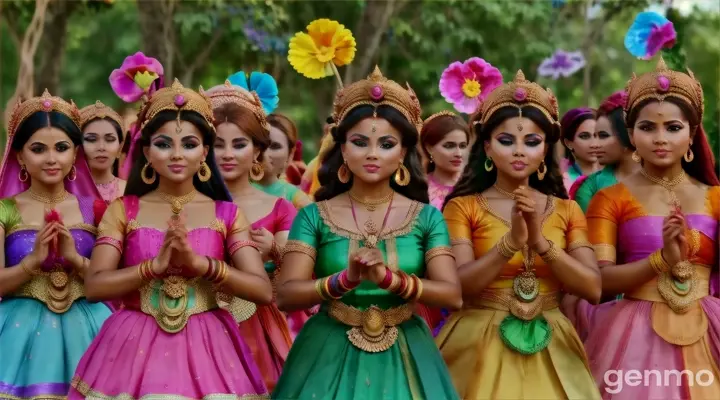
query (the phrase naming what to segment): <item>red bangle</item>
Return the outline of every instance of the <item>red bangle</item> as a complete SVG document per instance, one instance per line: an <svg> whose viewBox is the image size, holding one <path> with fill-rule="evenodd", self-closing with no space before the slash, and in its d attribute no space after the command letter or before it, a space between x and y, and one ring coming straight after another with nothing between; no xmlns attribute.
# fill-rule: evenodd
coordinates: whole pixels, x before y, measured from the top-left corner
<svg viewBox="0 0 720 400"><path fill-rule="evenodd" d="M386 267L386 273L384 279L382 280L378 286L383 289L388 289L390 286L393 280L393 273L390 269Z"/></svg>
<svg viewBox="0 0 720 400"><path fill-rule="evenodd" d="M353 282L349 280L347 270L344 270L340 273L339 278L339 283L342 289L347 292L353 289L359 285L360 281L357 281Z"/></svg>

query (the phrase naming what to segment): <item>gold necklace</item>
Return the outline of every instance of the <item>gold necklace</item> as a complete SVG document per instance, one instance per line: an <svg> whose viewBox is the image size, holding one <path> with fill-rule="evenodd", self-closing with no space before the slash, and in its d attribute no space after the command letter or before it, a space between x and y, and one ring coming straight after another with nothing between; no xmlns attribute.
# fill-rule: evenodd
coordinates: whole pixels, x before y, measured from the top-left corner
<svg viewBox="0 0 720 400"><path fill-rule="evenodd" d="M639 170L643 176L647 179L654 183L659 185L668 190L672 190L686 179L686 175L684 171L683 171L672 179L665 177L659 178L651 175L644 169Z"/></svg>
<svg viewBox="0 0 720 400"><path fill-rule="evenodd" d="M158 194L162 200L166 201L171 205L171 209L174 215L174 216L178 216L182 210L185 204L189 204L195 197L198 191L194 190L189 193L181 196L175 196L159 191L158 190Z"/></svg>
<svg viewBox="0 0 720 400"><path fill-rule="evenodd" d="M377 206L385 204L390 202L395 192L391 190L388 194L382 197L377 199L373 199L361 198L353 193L352 191L349 191L349 195L353 201L363 205L366 209L366 210L371 212L376 210Z"/></svg>
<svg viewBox="0 0 720 400"><path fill-rule="evenodd" d="M64 188L62 192L56 195L50 195L36 192L31 186L28 191L31 198L36 201L52 206L54 206L66 200L69 194Z"/></svg>
<svg viewBox="0 0 720 400"><path fill-rule="evenodd" d="M513 200L515 200L516 197L514 193L508 191L501 188L496 184L492 185L495 189L497 191L503 196Z"/></svg>

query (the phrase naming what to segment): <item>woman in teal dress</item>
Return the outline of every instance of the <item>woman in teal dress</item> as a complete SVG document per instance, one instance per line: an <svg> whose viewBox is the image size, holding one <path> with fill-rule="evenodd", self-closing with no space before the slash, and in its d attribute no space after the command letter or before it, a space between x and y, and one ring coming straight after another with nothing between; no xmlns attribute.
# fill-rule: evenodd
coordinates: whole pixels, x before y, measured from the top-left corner
<svg viewBox="0 0 720 400"><path fill-rule="evenodd" d="M280 308L287 310L302 309L321 304L320 312L309 319L296 338L272 397L276 399L423 399L442 400L459 398L425 321L413 314L415 302L453 309L461 307L462 299L446 225L440 211L428 204L427 185L424 179L416 146L421 125L420 106L413 91L385 78L377 68L368 78L346 87L338 93L334 108L332 133L336 143L324 158L319 177L323 187L315 194L318 202L300 210L291 228L279 280L277 301Z"/></svg>

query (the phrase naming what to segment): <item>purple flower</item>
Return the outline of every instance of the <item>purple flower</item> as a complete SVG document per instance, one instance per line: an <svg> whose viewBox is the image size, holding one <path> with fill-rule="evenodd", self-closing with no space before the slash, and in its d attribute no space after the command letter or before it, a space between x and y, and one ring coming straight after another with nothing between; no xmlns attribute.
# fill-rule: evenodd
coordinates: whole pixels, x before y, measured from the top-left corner
<svg viewBox="0 0 720 400"><path fill-rule="evenodd" d="M138 52L133 55L126 57L120 68L113 70L109 78L110 85L115 93L124 101L130 103L135 102L141 99L143 95L148 94L164 86L164 72L163 67L157 59L145 56L142 52Z"/></svg>
<svg viewBox="0 0 720 400"><path fill-rule="evenodd" d="M552 77L552 79L558 79L560 76L567 77L575 73L584 67L586 63L585 59L581 51L569 52L562 50L557 50L551 57L544 59L538 69L538 75L545 77Z"/></svg>
<svg viewBox="0 0 720 400"><path fill-rule="evenodd" d="M643 12L638 14L635 20L629 29L625 37L624 43L627 50L634 56L646 60L650 59L658 53L661 49L673 47L676 41L677 35L672 22L663 16L655 12Z"/></svg>
<svg viewBox="0 0 720 400"><path fill-rule="evenodd" d="M502 84L502 76L499 70L481 58L473 57L462 63L456 61L449 65L442 73L439 85L440 92L447 102L452 104L457 111L462 113L471 114L475 112L479 107L481 101L485 99L490 92Z"/></svg>

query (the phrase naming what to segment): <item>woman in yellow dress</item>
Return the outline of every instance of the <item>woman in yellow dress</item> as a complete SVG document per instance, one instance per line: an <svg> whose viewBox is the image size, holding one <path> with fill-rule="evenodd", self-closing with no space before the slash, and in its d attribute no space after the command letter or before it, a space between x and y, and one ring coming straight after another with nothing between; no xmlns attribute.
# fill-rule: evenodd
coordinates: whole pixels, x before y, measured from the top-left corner
<svg viewBox="0 0 720 400"><path fill-rule="evenodd" d="M599 399L600 395L590 372L583 345L570 322L558 308L561 289L595 303L599 300L601 292L600 276L587 233L585 218L577 203L568 199L553 149L560 136L557 101L552 93L528 81L520 70L513 81L491 92L472 121L478 137L472 151L473 156L462 178L449 196L444 209L462 284L464 308L452 314L436 339L460 397L464 399Z"/></svg>

